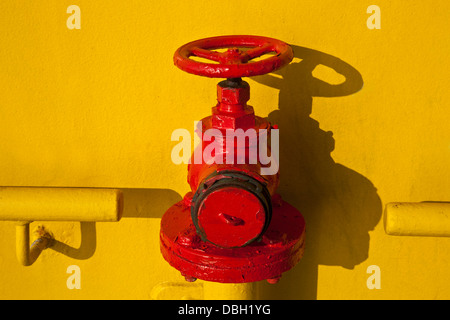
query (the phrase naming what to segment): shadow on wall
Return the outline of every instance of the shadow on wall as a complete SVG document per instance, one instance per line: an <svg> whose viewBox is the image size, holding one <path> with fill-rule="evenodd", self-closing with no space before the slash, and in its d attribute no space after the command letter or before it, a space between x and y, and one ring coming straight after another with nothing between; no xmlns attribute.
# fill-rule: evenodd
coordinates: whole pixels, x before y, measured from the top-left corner
<svg viewBox="0 0 450 320"><path fill-rule="evenodd" d="M161 218L167 209L175 203L181 200L181 196L173 190L165 189L121 189L123 193L124 199L123 218ZM53 250L74 259L83 260L92 257L96 249L96 222L80 222L81 242L78 248L72 247L56 239L51 248Z"/></svg>
<svg viewBox="0 0 450 320"><path fill-rule="evenodd" d="M285 273L278 284L270 285L261 281L259 299L317 299L318 265L341 266L350 270L367 259L370 239L368 232L374 228L381 218L382 208L376 189L368 179L353 170L335 162L330 155L336 145L331 132L320 130L318 122L310 117L314 97L336 97L350 95L360 90L363 85L362 75L348 64L337 58L319 51L292 45L296 57L303 60L297 63L293 63L275 73L282 78L268 75L251 78L256 81L279 90L279 109L269 114L269 121L273 124L278 124L280 128L280 183L279 192L283 198L301 211L306 221L306 245L304 257L291 271ZM124 194L124 207L123 218L160 218L169 207L181 200L181 196L172 190L164 189L122 189ZM81 243L78 249L57 241L52 249L75 259L89 259L96 251L96 228L94 222L81 222ZM313 77L312 72L319 64L333 69L347 79L342 84L333 85Z"/></svg>
<svg viewBox="0 0 450 320"><path fill-rule="evenodd" d="M293 45L294 56L302 60L297 63L293 63L276 72L278 77L269 74L252 78L256 82L279 89L279 109L270 113L268 119L273 124L278 124L280 129L280 183L279 192L283 198L301 211L306 221L306 244L304 258L290 271L285 273L277 285L263 284L261 288L261 299L317 299L318 265L341 266L350 270L368 258L369 242L369 231L374 229L381 217L382 206L376 189L368 179L353 170L334 162L330 154L334 150L335 144L332 133L321 130L318 122L310 117L314 97L336 97L350 95L360 90L363 85L362 77L356 69L336 57L314 50ZM337 85L333 85L313 77L312 72L319 64L328 67L345 77L345 81Z"/></svg>

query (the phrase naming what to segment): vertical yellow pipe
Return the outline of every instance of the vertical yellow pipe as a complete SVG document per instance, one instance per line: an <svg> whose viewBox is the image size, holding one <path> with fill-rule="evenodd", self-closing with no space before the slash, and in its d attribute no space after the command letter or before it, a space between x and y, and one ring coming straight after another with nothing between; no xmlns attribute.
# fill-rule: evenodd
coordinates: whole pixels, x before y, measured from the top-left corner
<svg viewBox="0 0 450 320"><path fill-rule="evenodd" d="M37 237L35 241L30 246L29 242L29 226L30 222L20 222L16 224L16 253L18 261L24 266L29 266L33 264L37 259L43 250L47 248L50 244L52 238L49 233L45 231L43 227L39 227L36 233Z"/></svg>
<svg viewBox="0 0 450 320"><path fill-rule="evenodd" d="M257 299L257 282L247 283L232 284L224 283L220 283L205 281L203 286L204 290L204 299L207 300L253 300Z"/></svg>
<svg viewBox="0 0 450 320"><path fill-rule="evenodd" d="M20 222L16 224L16 252L17 258L20 263L25 266L29 266L30 264L29 253L30 252L29 247L29 223L31 222Z"/></svg>

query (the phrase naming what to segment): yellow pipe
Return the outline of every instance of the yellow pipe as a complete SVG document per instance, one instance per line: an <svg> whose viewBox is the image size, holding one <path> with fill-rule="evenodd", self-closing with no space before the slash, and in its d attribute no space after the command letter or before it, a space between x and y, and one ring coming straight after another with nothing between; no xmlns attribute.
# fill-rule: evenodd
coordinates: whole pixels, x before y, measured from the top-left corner
<svg viewBox="0 0 450 320"><path fill-rule="evenodd" d="M37 231L35 232L37 237L33 243L29 246L29 221L25 222L20 222L16 224L16 252L17 258L20 263L25 266L29 266L33 264L37 259L42 251L48 247L51 243L52 238L50 234L42 227L38 227Z"/></svg>
<svg viewBox="0 0 450 320"><path fill-rule="evenodd" d="M450 202L431 202L409 203L403 203L397 202L395 203L388 203L385 208L384 217L384 222L385 232L390 235L407 236L423 236L446 237L450 237Z"/></svg>
<svg viewBox="0 0 450 320"><path fill-rule="evenodd" d="M241 283L237 284L227 283L220 283L205 281L203 286L204 290L204 299L207 300L253 300L257 299L257 282L247 283Z"/></svg>
<svg viewBox="0 0 450 320"><path fill-rule="evenodd" d="M116 189L74 188L28 187L0 187L0 220L19 221L119 221L121 217L123 206L123 199L122 192Z"/></svg>
<svg viewBox="0 0 450 320"><path fill-rule="evenodd" d="M25 266L29 266L30 264L29 253L29 222L25 222L23 223L18 223L16 226L16 252L17 258L20 263Z"/></svg>
<svg viewBox="0 0 450 320"><path fill-rule="evenodd" d="M71 188L33 187L0 187L0 220L16 221L16 252L17 258L22 265L27 266L33 264L43 250L50 245L52 237L42 228L38 230L37 238L30 247L29 242L29 225L31 221L80 221L87 222L120 221L123 209L123 196L121 191L117 189Z"/></svg>

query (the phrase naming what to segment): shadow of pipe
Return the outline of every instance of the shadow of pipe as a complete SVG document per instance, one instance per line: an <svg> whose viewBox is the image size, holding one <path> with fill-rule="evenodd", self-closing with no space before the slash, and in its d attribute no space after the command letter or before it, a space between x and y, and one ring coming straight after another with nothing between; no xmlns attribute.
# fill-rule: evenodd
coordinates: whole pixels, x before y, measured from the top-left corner
<svg viewBox="0 0 450 320"><path fill-rule="evenodd" d="M56 239L54 240L52 245L50 249L74 259L80 260L84 260L90 258L94 253L96 249L96 227L95 222L80 222L81 242L79 248L75 248L68 245Z"/></svg>
<svg viewBox="0 0 450 320"><path fill-rule="evenodd" d="M122 189L124 200L124 205L122 218L161 218L165 211L171 206L183 198L173 190L165 189L136 189L128 188ZM51 249L68 257L79 260L86 260L93 256L95 252L97 244L96 236L96 222L80 222L81 241L78 249L55 239L50 249Z"/></svg>
<svg viewBox="0 0 450 320"><path fill-rule="evenodd" d="M361 74L352 66L338 58L316 50L292 45L295 57L301 60L271 74L255 77L251 79L279 90L279 108L268 115L270 123L279 125L280 133L280 179L279 194L302 212L306 221L306 247L304 256L297 266L283 275L280 282L275 285L261 284L261 297L268 299L317 299L318 265L340 266L351 269L368 258L369 242L369 231L374 229L381 217L382 209L376 188L366 177L334 161L330 155L336 145L332 132L320 130L318 121L310 117L312 111L313 97L340 97L356 93L364 86ZM345 81L335 86L313 76L314 69L320 65L328 67L345 77Z"/></svg>
<svg viewBox="0 0 450 320"><path fill-rule="evenodd" d="M167 209L182 199L181 195L174 191L169 189L133 189L122 189L124 201L123 218L161 218Z"/></svg>

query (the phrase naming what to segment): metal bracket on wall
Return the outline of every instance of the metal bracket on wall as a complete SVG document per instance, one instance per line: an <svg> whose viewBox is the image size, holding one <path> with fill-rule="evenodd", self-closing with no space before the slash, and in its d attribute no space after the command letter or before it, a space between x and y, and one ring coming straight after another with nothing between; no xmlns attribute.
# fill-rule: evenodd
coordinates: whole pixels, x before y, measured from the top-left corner
<svg viewBox="0 0 450 320"><path fill-rule="evenodd" d="M36 239L30 247L29 240L29 224L33 221L71 221L94 222L114 222L120 220L123 212L123 196L120 189L81 188L29 187L0 187L0 221L16 221L16 252L19 262L26 267L33 264L44 249L51 245L53 237L50 232L41 227L36 230Z"/></svg>
<svg viewBox="0 0 450 320"><path fill-rule="evenodd" d="M384 224L385 232L390 235L401 236L418 236L441 237L450 237L450 202L419 202L415 203L399 202L393 202L386 205L384 216Z"/></svg>

